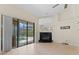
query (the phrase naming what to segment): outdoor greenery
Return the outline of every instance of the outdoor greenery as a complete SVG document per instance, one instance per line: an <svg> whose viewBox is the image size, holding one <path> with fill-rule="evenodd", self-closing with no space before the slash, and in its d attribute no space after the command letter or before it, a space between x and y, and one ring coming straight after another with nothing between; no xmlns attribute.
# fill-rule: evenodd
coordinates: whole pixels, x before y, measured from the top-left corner
<svg viewBox="0 0 79 59"><path fill-rule="evenodd" d="M21 39L19 40L24 40L25 37L27 37L27 30L21 30L20 33L20 37ZM28 37L33 37L33 30L28 30Z"/></svg>
<svg viewBox="0 0 79 59"><path fill-rule="evenodd" d="M21 31L20 32L20 36L27 36L27 30L23 30ZM33 30L28 30L28 36L31 37L33 36Z"/></svg>

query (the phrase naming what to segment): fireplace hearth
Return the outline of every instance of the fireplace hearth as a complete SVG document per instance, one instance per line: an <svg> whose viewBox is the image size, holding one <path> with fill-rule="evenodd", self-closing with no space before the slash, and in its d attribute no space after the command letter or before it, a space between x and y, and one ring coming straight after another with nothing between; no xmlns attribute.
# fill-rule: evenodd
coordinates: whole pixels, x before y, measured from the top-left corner
<svg viewBox="0 0 79 59"><path fill-rule="evenodd" d="M39 42L52 42L52 33L50 32L40 32L40 38Z"/></svg>

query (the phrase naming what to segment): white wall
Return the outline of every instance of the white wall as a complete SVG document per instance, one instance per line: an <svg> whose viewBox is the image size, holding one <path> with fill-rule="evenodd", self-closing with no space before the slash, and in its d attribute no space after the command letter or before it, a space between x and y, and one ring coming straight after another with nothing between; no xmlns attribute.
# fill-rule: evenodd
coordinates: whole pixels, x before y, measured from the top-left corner
<svg viewBox="0 0 79 59"><path fill-rule="evenodd" d="M56 15L57 17L53 20L55 20L54 27L54 32L53 30L54 34L54 42L60 43L67 42L71 45L78 46L79 46L79 5L68 5L68 8L63 10L62 13ZM61 30L60 27L63 26L70 26L70 29Z"/></svg>
<svg viewBox="0 0 79 59"><path fill-rule="evenodd" d="M3 42L2 40L3 44L3 51L8 51L12 49L12 17L3 15L3 40L2 38Z"/></svg>
<svg viewBox="0 0 79 59"><path fill-rule="evenodd" d="M44 32L42 31L46 32L44 31L51 32L52 32L52 26L53 22L52 24L53 18L54 17L43 17L45 18L40 18L38 22L40 23L38 23L39 25L39 31L42 32L40 31Z"/></svg>

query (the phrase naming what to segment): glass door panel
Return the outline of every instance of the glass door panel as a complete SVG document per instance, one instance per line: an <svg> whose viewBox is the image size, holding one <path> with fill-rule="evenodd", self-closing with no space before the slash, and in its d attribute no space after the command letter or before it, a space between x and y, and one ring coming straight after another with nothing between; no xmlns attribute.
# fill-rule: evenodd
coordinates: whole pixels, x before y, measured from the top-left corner
<svg viewBox="0 0 79 59"><path fill-rule="evenodd" d="M17 35L19 35L18 42L18 46L22 46L27 44L27 22L23 21L20 20L19 23L19 32L18 30L19 34Z"/></svg>
<svg viewBox="0 0 79 59"><path fill-rule="evenodd" d="M35 42L34 41L34 24L29 22L28 23L28 44L31 43Z"/></svg>

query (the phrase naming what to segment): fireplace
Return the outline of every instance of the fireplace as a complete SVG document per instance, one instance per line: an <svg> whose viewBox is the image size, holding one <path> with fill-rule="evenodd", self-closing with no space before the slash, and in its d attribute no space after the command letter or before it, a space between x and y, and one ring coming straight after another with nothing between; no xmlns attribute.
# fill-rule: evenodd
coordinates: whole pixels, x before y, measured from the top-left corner
<svg viewBox="0 0 79 59"><path fill-rule="evenodd" d="M39 42L52 42L52 33L50 32L40 32L40 38Z"/></svg>

